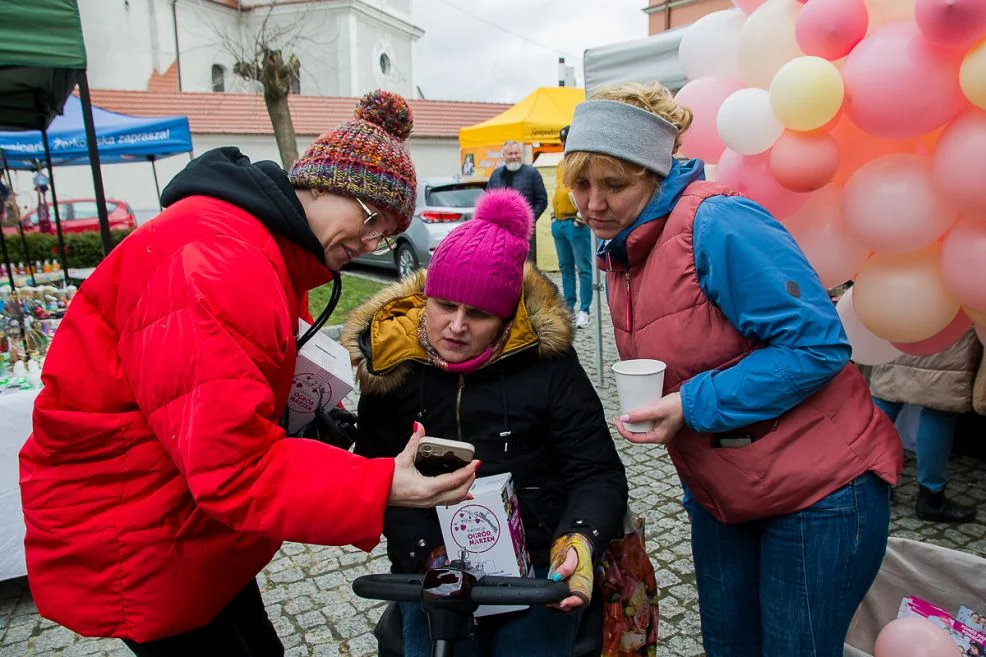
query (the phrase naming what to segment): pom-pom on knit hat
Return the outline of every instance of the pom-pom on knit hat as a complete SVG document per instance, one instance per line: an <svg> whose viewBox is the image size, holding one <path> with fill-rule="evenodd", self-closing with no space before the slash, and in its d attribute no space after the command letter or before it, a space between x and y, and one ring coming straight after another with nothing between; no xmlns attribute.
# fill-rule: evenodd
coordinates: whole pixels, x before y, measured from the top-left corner
<svg viewBox="0 0 986 657"><path fill-rule="evenodd" d="M468 305L505 319L513 317L521 297L524 267L529 251L529 241L533 228L533 212L526 200L518 191L507 187L485 192L477 202L473 218L453 230L441 241L431 260L426 274L425 295Z"/></svg>
<svg viewBox="0 0 986 657"><path fill-rule="evenodd" d="M413 120L410 106L402 96L383 90L376 90L362 97L354 113L354 120L322 134L290 168L288 176L294 188L321 190L336 194L358 198L397 214L403 231L409 225L415 205L416 187L416 174L409 151L404 142L412 132Z"/></svg>

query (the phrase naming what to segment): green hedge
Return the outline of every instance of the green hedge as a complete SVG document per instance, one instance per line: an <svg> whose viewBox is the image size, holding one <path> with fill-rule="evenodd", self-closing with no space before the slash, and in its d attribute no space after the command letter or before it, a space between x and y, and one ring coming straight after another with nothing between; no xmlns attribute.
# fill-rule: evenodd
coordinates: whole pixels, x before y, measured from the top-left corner
<svg viewBox="0 0 986 657"><path fill-rule="evenodd" d="M4 235L11 263L53 260L58 259L57 236L53 234L30 233L24 236L27 247L27 258L25 255L21 237L16 234L12 235L8 233ZM84 268L95 267L103 258L101 238L99 231L88 231L84 232L64 234L64 238L69 268ZM118 244L129 234L130 230L111 230L113 245Z"/></svg>

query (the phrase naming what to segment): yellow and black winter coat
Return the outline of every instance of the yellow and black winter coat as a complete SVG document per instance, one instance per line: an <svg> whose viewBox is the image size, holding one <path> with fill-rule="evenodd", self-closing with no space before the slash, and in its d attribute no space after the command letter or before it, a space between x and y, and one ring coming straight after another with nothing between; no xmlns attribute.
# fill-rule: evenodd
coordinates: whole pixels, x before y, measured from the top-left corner
<svg viewBox="0 0 986 657"><path fill-rule="evenodd" d="M396 456L406 444L415 421L421 422L430 436L471 442L481 463L479 477L512 472L534 566L547 566L551 541L560 534L577 531L591 538L597 558L621 529L628 493L625 471L608 428L602 405L572 346L573 332L570 317L555 285L530 266L525 270L523 296L500 359L464 376L430 366L416 333L425 304L423 271L385 289L351 315L342 337L357 367L360 388L358 453L370 457ZM388 508L384 524L389 556L396 572L420 572L429 553L443 542L435 510Z"/></svg>

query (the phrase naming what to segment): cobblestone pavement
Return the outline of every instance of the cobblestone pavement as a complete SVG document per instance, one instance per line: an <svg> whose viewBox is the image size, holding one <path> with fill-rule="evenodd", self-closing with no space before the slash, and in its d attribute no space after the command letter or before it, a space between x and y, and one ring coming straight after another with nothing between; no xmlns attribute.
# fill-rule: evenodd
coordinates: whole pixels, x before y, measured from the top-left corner
<svg viewBox="0 0 986 657"><path fill-rule="evenodd" d="M364 656L376 654L376 643L371 632L384 604L357 598L351 591L351 581L366 573L386 572L388 565L382 544L368 554L351 547L326 547L286 544L259 578L271 618L284 642L288 657ZM664 450L626 444L614 431L614 437L629 471L632 510L646 515L648 543L661 589L661 642L657 655L683 656L702 655L694 578L689 543L689 525L679 505L680 490L673 466ZM131 654L119 641L85 639L38 616L24 579L0 583L0 657L49 656L123 657ZM986 490L982 485L985 464L963 457L952 460L949 493L959 502L980 506L980 521L955 527L922 522L912 514L917 492L913 458L908 458L893 510L892 533L986 556ZM578 332L577 348L589 376L596 382L594 326ZM617 395L610 376L598 390L609 418L618 415ZM617 358L609 321L604 308L604 371Z"/></svg>

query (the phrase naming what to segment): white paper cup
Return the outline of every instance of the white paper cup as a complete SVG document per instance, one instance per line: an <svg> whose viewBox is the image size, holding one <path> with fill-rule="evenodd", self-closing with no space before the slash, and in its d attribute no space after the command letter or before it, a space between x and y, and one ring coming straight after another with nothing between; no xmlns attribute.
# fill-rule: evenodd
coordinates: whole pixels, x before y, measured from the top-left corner
<svg viewBox="0 0 986 657"><path fill-rule="evenodd" d="M666 363L652 359L634 359L616 362L612 367L615 377L620 402L621 416L654 403L662 397ZM624 421L624 427L631 432L647 432L654 426L652 421L631 423Z"/></svg>

